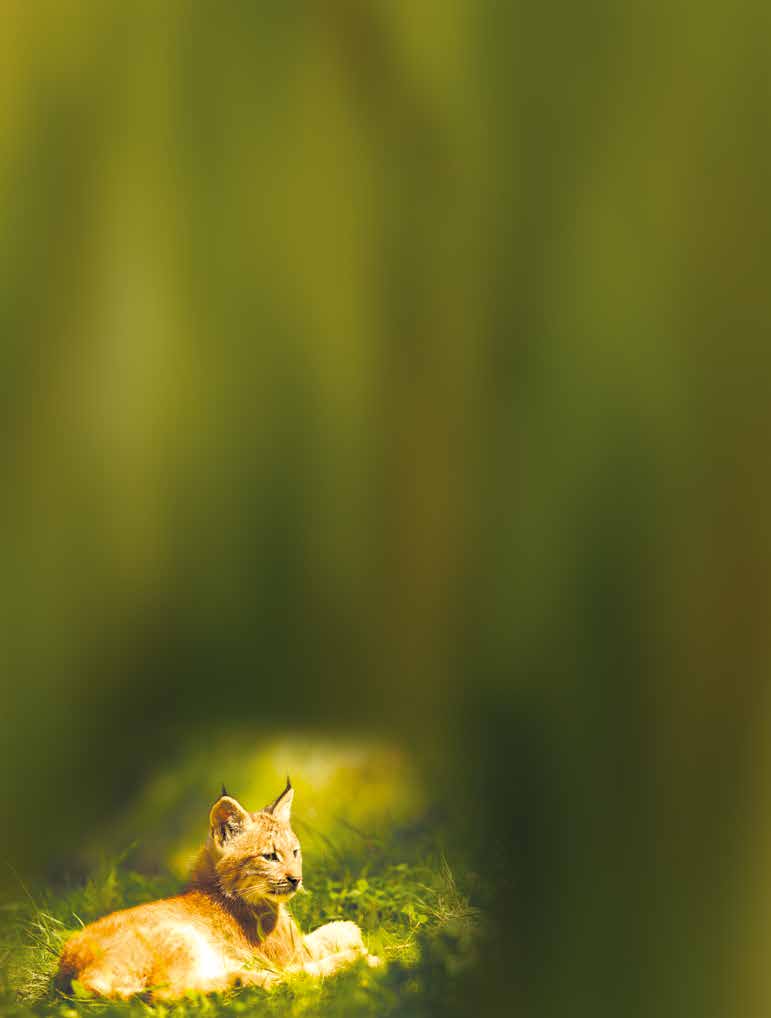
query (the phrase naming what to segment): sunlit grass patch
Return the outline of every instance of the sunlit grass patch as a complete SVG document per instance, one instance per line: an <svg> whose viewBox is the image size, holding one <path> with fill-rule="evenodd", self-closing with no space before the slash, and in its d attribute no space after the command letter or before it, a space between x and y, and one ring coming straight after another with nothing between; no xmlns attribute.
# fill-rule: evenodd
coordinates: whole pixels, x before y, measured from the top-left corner
<svg viewBox="0 0 771 1018"><path fill-rule="evenodd" d="M233 729L218 733L209 731L192 736L184 756L153 776L135 802L85 846L85 857L93 862L109 849L119 853L126 844L137 841L137 860L149 868L155 868L160 860L178 876L184 878L205 834L208 809L223 783L248 809L257 809L271 801L289 774L296 792L293 817L307 860L315 854L346 856L351 848L378 853L393 826L409 826L424 816L430 798L407 752L387 743L297 734L278 738L251 730Z"/></svg>

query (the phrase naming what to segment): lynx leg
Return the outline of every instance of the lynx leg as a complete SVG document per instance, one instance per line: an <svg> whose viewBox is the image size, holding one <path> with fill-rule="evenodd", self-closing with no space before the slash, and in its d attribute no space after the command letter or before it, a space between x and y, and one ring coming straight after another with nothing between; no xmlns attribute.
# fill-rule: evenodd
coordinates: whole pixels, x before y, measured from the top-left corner
<svg viewBox="0 0 771 1018"><path fill-rule="evenodd" d="M349 949L329 954L319 959L307 962L302 965L302 971L317 977L326 977L334 974L343 968L347 967L363 957L362 951L354 949Z"/></svg>
<svg viewBox="0 0 771 1018"><path fill-rule="evenodd" d="M366 956L368 964L374 967L380 964L380 959L369 953L363 941L361 930L356 923L349 921L333 921L322 926L304 937L304 942L313 960L305 964L305 971L318 975L328 975L352 963L362 956Z"/></svg>
<svg viewBox="0 0 771 1018"><path fill-rule="evenodd" d="M268 970L252 970L239 975L234 985L254 987L255 986L268 990L281 981L281 975L275 972Z"/></svg>
<svg viewBox="0 0 771 1018"><path fill-rule="evenodd" d="M240 987L259 987L267 990L271 988L282 979L278 974L268 970L235 970L218 976L191 982L183 988L178 985L168 984L159 986L152 989L151 996L153 1002L178 999L186 993L202 993L221 992Z"/></svg>
<svg viewBox="0 0 771 1018"><path fill-rule="evenodd" d="M121 999L125 1000L145 990L146 986L138 980L133 980L127 976L121 978L107 968L96 965L92 965L80 972L76 978L85 991L96 996Z"/></svg>
<svg viewBox="0 0 771 1018"><path fill-rule="evenodd" d="M305 943L313 959L319 959L338 952L349 950L357 951L361 954L367 954L360 929L356 923L349 921L333 921L322 926L304 937Z"/></svg>

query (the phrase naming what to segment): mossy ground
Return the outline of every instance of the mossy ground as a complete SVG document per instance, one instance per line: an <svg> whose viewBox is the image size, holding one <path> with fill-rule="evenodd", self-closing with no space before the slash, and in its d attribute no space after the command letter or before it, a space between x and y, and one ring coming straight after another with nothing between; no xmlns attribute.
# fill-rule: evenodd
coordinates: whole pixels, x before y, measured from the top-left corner
<svg viewBox="0 0 771 1018"><path fill-rule="evenodd" d="M453 827L439 797L418 786L403 756L386 749L323 747L309 743L274 744L241 756L237 765L227 757L235 752L232 736L225 750L194 751L148 785L142 796L87 845L80 875L54 881L50 887L20 886L15 900L5 901L0 912L0 1012L11 1017L77 1018L95 1015L151 1016L241 1013L283 1016L425 1014L447 1009L457 979L472 969L487 931L482 907L488 890L454 840ZM304 931L336 918L354 919L361 927L371 951L385 959L384 967L372 970L363 963L324 983L297 976L270 992L253 989L186 999L172 1005L153 1005L138 999L122 1004L57 994L51 983L61 945L72 931L108 912L177 892L184 884L183 873L193 845L202 839L208 805L198 784L215 764L245 790L230 789L253 809L271 799L286 757L297 757L293 781L297 788L294 826L303 843L306 893L294 897L291 910ZM115 846L133 827L137 843L121 852Z"/></svg>

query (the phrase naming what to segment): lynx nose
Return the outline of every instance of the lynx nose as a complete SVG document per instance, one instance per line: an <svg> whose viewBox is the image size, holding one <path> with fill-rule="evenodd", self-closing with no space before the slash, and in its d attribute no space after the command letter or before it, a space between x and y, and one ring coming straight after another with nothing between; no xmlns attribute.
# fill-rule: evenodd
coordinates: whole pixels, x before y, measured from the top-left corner
<svg viewBox="0 0 771 1018"><path fill-rule="evenodd" d="M293 876L287 874L287 880L293 889L296 889L300 882L301 878Z"/></svg>

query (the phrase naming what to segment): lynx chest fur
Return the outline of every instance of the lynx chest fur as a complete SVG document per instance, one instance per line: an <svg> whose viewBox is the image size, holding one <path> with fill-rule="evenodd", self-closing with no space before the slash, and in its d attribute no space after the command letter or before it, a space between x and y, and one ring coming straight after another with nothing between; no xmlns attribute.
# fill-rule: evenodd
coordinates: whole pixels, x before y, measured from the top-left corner
<svg viewBox="0 0 771 1018"><path fill-rule="evenodd" d="M331 922L303 936L285 906L302 885L302 860L300 844L289 823L294 791L289 782L277 800L254 814L224 792L210 811L208 837L193 869L189 888L184 894L113 913L84 928L65 944L55 983L66 991L75 979L84 990L98 996L125 998L141 993L153 999L173 999L187 993L221 991L240 985L271 986L288 973L304 971L317 976L328 976L364 956L372 966L379 960L367 953L359 927L350 922Z"/></svg>

